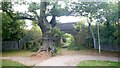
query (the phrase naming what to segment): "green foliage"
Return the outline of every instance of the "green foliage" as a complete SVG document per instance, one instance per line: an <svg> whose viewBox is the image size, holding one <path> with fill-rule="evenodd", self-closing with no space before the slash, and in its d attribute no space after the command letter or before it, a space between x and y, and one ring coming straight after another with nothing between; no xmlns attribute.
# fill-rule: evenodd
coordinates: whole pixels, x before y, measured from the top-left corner
<svg viewBox="0 0 120 68"><path fill-rule="evenodd" d="M3 10L2 15L2 40L5 41L16 41L20 40L23 36L23 32L25 23L23 20L17 20L13 17L17 16L17 13L14 12L12 6L13 8L13 4L10 2L2 2L2 12Z"/></svg>
<svg viewBox="0 0 120 68"><path fill-rule="evenodd" d="M10 2L2 2L2 10L11 10L12 6L12 3Z"/></svg>
<svg viewBox="0 0 120 68"><path fill-rule="evenodd" d="M15 21L12 20L7 14L3 12L2 15L2 40L5 41L12 41L19 40L23 37L23 33L24 27L25 22L21 20Z"/></svg>
<svg viewBox="0 0 120 68"><path fill-rule="evenodd" d="M74 31L76 35L74 35L73 39L74 37L74 41L71 41L70 46L69 45L68 49L73 50L80 50L91 47L92 43L91 42L91 36L87 33L89 33L88 30L88 26L85 26L84 22L85 24L85 20L84 19L80 19L80 22L76 23L74 26Z"/></svg>
<svg viewBox="0 0 120 68"><path fill-rule="evenodd" d="M109 46L111 43L113 46L114 42L116 46L117 44L117 42L116 41L120 40L119 39L117 35L118 34L116 26L115 27L114 23L117 23L118 26L118 4L116 3L98 2L69 2L68 4L66 0L65 3L68 6L66 6L63 8L61 8L61 5L58 5L58 2L48 3L44 2L41 2L41 5L36 3L32 2L29 7L29 11L27 12L31 12L30 15L33 15L31 16L30 17L28 13L24 14L20 13L20 15L17 13L19 12L14 12L12 8L13 4L10 3L12 2L4 2L2 5L3 14L2 12L3 19L2 20L3 28L2 26L3 31L2 33L3 39L1 40L20 40L22 37L22 33L24 21L18 20L19 21L15 21L13 17L17 18L16 17L18 16L19 17L23 16L24 17L31 18L35 17L36 21L37 19L38 23L40 23L42 22L42 18L40 19L38 18L42 17L52 16L56 16L71 15L69 14L74 15L89 16L93 19L99 19L100 16L105 18L106 20L106 22L103 22L104 24L102 28L100 26L100 33L101 43L104 44L107 42L109 42ZM80 21L80 23L77 23L75 26L76 37L75 35L74 38L74 44L72 42L72 45L76 45L74 46L80 47L86 43L91 42L89 43L94 43L90 40L92 40L88 30L87 29L88 27L84 25L85 21ZM41 34L42 33L37 30L37 31L35 30L39 28L32 28L32 30L29 30L25 32L25 34L24 38L25 42L27 42L34 41L31 44L31 49L35 41L35 45L39 45L36 43L40 43ZM61 39L65 37L63 37L64 33L59 30L59 29L55 27L54 29L53 27L52 34L54 38L54 41L56 45L60 43L61 46ZM40 16L40 17L36 11L36 10L41 9ZM47 27L51 24L45 23L46 27ZM95 26L92 26L92 28L95 28ZM108 23L110 24L108 27ZM95 34L97 34L96 32L95 30ZM69 42L70 44L70 40L68 40ZM7 13L8 11L9 13L9 14ZM12 16L12 17L10 16L11 14ZM34 50L37 48L33 49ZM43 23L42 25L44 25ZM106 24L106 28L105 26ZM52 8L49 8L50 7Z"/></svg>
<svg viewBox="0 0 120 68"><path fill-rule="evenodd" d="M2 60L2 66L25 66L24 64L21 64L17 62L9 60ZM4 68L5 67L3 67L3 68ZM27 68L28 67L26 67L26 68Z"/></svg>
<svg viewBox="0 0 120 68"><path fill-rule="evenodd" d="M106 26L102 26L101 29L101 34L100 32L101 40L101 44L104 45L118 45L118 38L119 40L118 35L118 30L117 26L113 25L112 25L108 27Z"/></svg>
<svg viewBox="0 0 120 68"><path fill-rule="evenodd" d="M105 46L114 45L119 45L117 44L118 42L118 27L117 29L118 21L117 23L118 19L118 4L116 3L109 3L105 2L105 3L102 2L98 3L100 2L94 3L85 2L81 3L73 3L70 5L75 6L75 7L71 9L75 9L75 12L77 12L83 16L89 16L93 19L100 19L100 37L101 45L107 45ZM77 43L79 45L86 45L91 47L93 45L92 36L90 33L90 30L88 26L84 26L85 21L81 21L81 23L77 23L74 27L75 31L77 35L75 36L74 37L76 41L74 42ZM96 39L96 41L98 41L97 38L98 40L97 34L97 30L96 32L97 28L96 28L97 26L95 25L91 25L91 29L92 29ZM98 42L96 42L96 45L98 45Z"/></svg>
<svg viewBox="0 0 120 68"><path fill-rule="evenodd" d="M42 37L42 33L41 30L37 24L34 23L36 22L32 22L33 24L33 26L31 30L25 30L24 32L24 36L22 41L25 43L25 48L26 46L25 50L26 48L32 51L37 51L40 47ZM26 47L27 46L29 47Z"/></svg>
<svg viewBox="0 0 120 68"><path fill-rule="evenodd" d="M81 34L81 32L86 31L84 32L88 31L85 29L87 29L84 23L85 23L85 22L84 18L82 21L82 18L79 22L74 25L74 30L77 34Z"/></svg>
<svg viewBox="0 0 120 68"><path fill-rule="evenodd" d="M101 23L100 28L100 39L101 45L108 46L118 46L119 43L117 42L119 41L118 34L118 26L110 24L110 26L102 25ZM74 36L75 41L76 40L74 45L73 46L73 47L70 48L74 48L74 46L78 46L79 47L80 46L80 47L84 46L90 47L94 47L91 45L93 45L93 41L91 40L93 40L90 34L89 33L88 29L85 29L89 27L88 26L84 26L84 29L82 23L77 23L75 26L76 34L78 35ZM96 29L96 25L92 25L91 27L93 31L94 28L94 30ZM96 37L97 32L95 31L94 32L96 39L98 39L97 35ZM98 46L98 42L96 42L97 44ZM80 45L83 45L81 46Z"/></svg>
<svg viewBox="0 0 120 68"><path fill-rule="evenodd" d="M111 3L106 6L108 7L105 7L105 11L106 11L104 14L104 15L107 19L108 20L112 23L115 23L118 19L118 4L116 3Z"/></svg>
<svg viewBox="0 0 120 68"><path fill-rule="evenodd" d="M68 33L64 34L65 41L64 44L71 45L72 45L72 44L74 41L74 37L70 34L66 34Z"/></svg>
<svg viewBox="0 0 120 68"><path fill-rule="evenodd" d="M69 15L68 7L66 6L65 8L61 8L61 5L58 4L58 2L54 2L56 3L52 3L50 4L54 6L53 7L50 11L49 14L51 15L58 16Z"/></svg>
<svg viewBox="0 0 120 68"><path fill-rule="evenodd" d="M62 55L62 51L60 46L59 48L58 46L56 55Z"/></svg>
<svg viewBox="0 0 120 68"><path fill-rule="evenodd" d="M89 61L84 61L79 63L78 66L116 66L118 66L114 68L120 67L120 65L119 67L120 62L107 61L94 60L87 60ZM80 68L81 68L82 67L80 67ZM95 67L93 67L93 68L94 68ZM111 68L112 68L113 67L111 67Z"/></svg>
<svg viewBox="0 0 120 68"><path fill-rule="evenodd" d="M55 26L52 30L52 33L54 37L59 38L63 37L64 32L60 31L60 29L56 27Z"/></svg>
<svg viewBox="0 0 120 68"><path fill-rule="evenodd" d="M88 36L88 31L87 26L84 25L84 21L85 23L84 19L83 21L81 21L77 23L74 25L74 29L76 33L75 37L74 35L75 42L78 47L80 46L81 47L84 45L86 40L89 35Z"/></svg>
<svg viewBox="0 0 120 68"><path fill-rule="evenodd" d="M110 2L112 3L102 2L82 2L76 3L78 2L73 2L72 4L71 2L71 7L69 7L73 10L72 11L74 10L74 13L78 13L78 15L85 16L89 16L90 14L90 17L95 18L99 18L99 16L100 14L103 18L104 16L107 22L103 22L107 25L108 22L112 24L114 24L117 20L118 22L118 15L119 17L118 12L118 3L116 3L118 2L114 3Z"/></svg>
<svg viewBox="0 0 120 68"><path fill-rule="evenodd" d="M29 47L27 49L33 52L35 52L39 50L40 46L40 42L29 41L29 43L28 41L26 45Z"/></svg>
<svg viewBox="0 0 120 68"><path fill-rule="evenodd" d="M60 31L60 29L56 27L55 26L52 30L52 33L54 40L53 40L56 46L61 46L62 44L61 38L62 40L64 33L65 32Z"/></svg>
<svg viewBox="0 0 120 68"><path fill-rule="evenodd" d="M32 2L31 4L30 2L29 8L28 8L30 12L34 12L36 10L40 9L40 8L39 4L38 4L34 2Z"/></svg>

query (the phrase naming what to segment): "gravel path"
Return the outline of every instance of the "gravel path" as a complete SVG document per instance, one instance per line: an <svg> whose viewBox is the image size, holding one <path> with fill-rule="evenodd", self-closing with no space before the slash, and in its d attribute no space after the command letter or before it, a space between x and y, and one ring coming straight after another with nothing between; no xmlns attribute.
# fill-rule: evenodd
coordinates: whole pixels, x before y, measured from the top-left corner
<svg viewBox="0 0 120 68"><path fill-rule="evenodd" d="M42 62L35 65L36 66L75 66L80 62L84 60L103 60L116 61L118 62L118 58L112 57L96 56L92 56L80 55L76 55L70 56L72 55L68 55L64 56L57 56L46 60Z"/></svg>
<svg viewBox="0 0 120 68"><path fill-rule="evenodd" d="M28 66L75 66L79 63L84 60L104 60L113 61L117 61L118 63L118 59L117 55L119 54L110 52L110 55L107 51L107 53L98 54L98 53L94 51L90 52L92 51L89 51L85 52L87 51L83 52L75 51L62 50L62 55L59 55L51 58L48 54L43 52L44 53L38 54L36 55L38 56L28 57L15 57L17 56L9 57L0 57L0 59L8 59L19 62L20 63L24 64Z"/></svg>
<svg viewBox="0 0 120 68"><path fill-rule="evenodd" d="M20 63L24 64L28 66L75 66L80 62L84 60L102 60L117 61L118 63L118 58L112 57L99 56L95 56L81 55L72 55L74 56L70 55L65 55L63 56L56 56L45 60L39 59L41 58L37 58L37 59L33 57L0 57L0 59L8 59L19 62Z"/></svg>
<svg viewBox="0 0 120 68"><path fill-rule="evenodd" d="M0 57L0 59L7 59L18 62L24 64L28 66L32 66L36 64L41 62L43 60L37 59L36 59L29 57Z"/></svg>

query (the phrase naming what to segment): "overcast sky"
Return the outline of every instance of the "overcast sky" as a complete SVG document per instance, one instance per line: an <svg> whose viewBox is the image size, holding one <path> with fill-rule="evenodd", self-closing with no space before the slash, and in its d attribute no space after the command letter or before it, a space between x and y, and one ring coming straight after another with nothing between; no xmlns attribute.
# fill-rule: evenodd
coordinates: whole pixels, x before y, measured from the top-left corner
<svg viewBox="0 0 120 68"><path fill-rule="evenodd" d="M80 21L80 17L74 17L74 16L61 16L61 17L57 17L57 20L59 20L60 23L77 22ZM16 5L13 8L15 11L19 11L19 12L25 12L25 11L28 11L28 7L30 7L28 5ZM28 29L32 28L32 26L31 26L31 21L28 20L26 20L27 24L26 25L28 26ZM37 3L40 3L40 0L26 0L27 2L31 3L31 2L37 2ZM62 4L62 7L64 7L64 3L63 2L59 2L59 4ZM46 18L50 21L51 17ZM87 1L95 1L95 0L87 0ZM108 0L101 0L101 1L108 1ZM78 0L73 0L73 1L78 1ZM12 1L16 1L16 0L12 0ZM80 1L83 1L83 0L80 0ZM98 0L99 2L100 0ZM112 0L113 2L114 0ZM117 0L115 0L116 2ZM20 1L20 0L17 0ZM25 1L25 0L24 0ZM84 0L85 1L85 0Z"/></svg>
<svg viewBox="0 0 120 68"><path fill-rule="evenodd" d="M61 23L75 22L78 22L80 19L80 17L68 16L63 16L55 18ZM21 5L15 4L17 5L14 5L13 9L16 11L23 12L27 12L28 10L29 5ZM27 27L28 26L26 29L31 29L32 27L31 21L29 20L25 20L26 22ZM29 2L39 2L41 0L32 0L34 1L30 0L26 0ZM48 21L52 20L51 19L51 17L47 17ZM60 2L61 5L63 2ZM63 5L63 7L64 7L64 6ZM39 11L38 10L38 12L39 12Z"/></svg>

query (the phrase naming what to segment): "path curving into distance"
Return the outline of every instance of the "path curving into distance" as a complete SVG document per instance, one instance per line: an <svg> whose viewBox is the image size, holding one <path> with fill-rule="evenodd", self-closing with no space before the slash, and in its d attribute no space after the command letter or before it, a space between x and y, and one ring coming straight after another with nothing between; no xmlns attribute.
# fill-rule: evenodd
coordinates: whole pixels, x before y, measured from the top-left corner
<svg viewBox="0 0 120 68"><path fill-rule="evenodd" d="M80 55L65 55L63 56L59 56L53 57L51 58L36 64L35 66L77 66L77 63L78 65L81 61L86 60L103 60L114 61L118 62L118 58L112 57L98 56L94 56Z"/></svg>

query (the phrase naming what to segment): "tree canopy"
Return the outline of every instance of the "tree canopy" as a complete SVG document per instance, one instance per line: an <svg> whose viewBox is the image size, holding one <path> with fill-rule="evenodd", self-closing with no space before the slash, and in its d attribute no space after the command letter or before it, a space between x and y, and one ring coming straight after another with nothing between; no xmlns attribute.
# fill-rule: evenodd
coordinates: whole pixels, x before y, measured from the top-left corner
<svg viewBox="0 0 120 68"><path fill-rule="evenodd" d="M113 31L114 31L114 28L116 29L116 26L118 26L118 6L117 2L78 2L66 0L68 1L66 1L62 0L64 1L46 2L38 2L40 3L35 2L27 3L27 1L25 2L2 2L2 6L3 24L3 39L7 40L11 40L20 39L22 35L22 31L21 30L23 29L24 21L21 21L27 19L34 21L41 29L42 33L42 46L44 46L43 49L47 49L51 46L54 47L53 40L53 34L52 33L57 22L56 21L56 17L65 16L75 16L86 17L87 19L88 26L89 32L88 32L91 37L92 34L93 39L99 38L98 40L100 40L101 39L98 37L103 36L101 37L102 39L104 35L104 38L108 37L112 38L108 35L111 34L116 36L116 32L114 33L110 32L109 29ZM28 10L27 10L24 12L20 12L13 9L13 7L16 5L24 5L28 6ZM80 24L76 25L76 27L79 31L78 30L78 34L81 34L81 32L87 33L87 32L84 32L86 26L84 26ZM52 18L49 22L47 19L48 16L52 16ZM93 29L94 27L96 31L98 29L98 33L93 31ZM90 24L93 22L97 25L95 26ZM103 32L105 34L101 34L102 33L101 30L104 31L105 29L105 33ZM80 36L82 37L81 38L84 36L89 36L85 34ZM103 30L99 27L105 27ZM96 36L94 35L98 34L100 33L100 35ZM58 32L58 34L59 34L61 35L62 34ZM84 38L82 42L86 39ZM113 29L110 29L111 26ZM12 38L15 37L15 39ZM95 28L96 26L97 28ZM13 26L14 25L16 26ZM6 29L7 28L9 29ZM100 44L100 41L99 42Z"/></svg>

